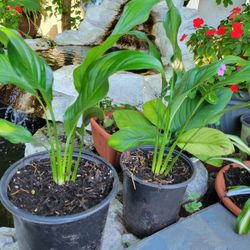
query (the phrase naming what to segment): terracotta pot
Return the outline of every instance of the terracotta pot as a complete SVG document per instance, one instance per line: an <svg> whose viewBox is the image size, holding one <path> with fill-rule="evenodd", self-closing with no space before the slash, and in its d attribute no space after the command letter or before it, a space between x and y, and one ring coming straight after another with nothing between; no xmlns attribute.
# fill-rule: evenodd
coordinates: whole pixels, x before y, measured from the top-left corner
<svg viewBox="0 0 250 250"><path fill-rule="evenodd" d="M232 166L236 168L243 168L239 165L234 163L232 163L223 167L218 173L215 180L215 188L218 195L220 199L223 203L231 212L237 216L241 213L241 209L235 204L233 202L230 198L226 196L226 193L227 191L224 176L224 172L230 168L230 166ZM250 168L250 161L245 161L244 163Z"/></svg>
<svg viewBox="0 0 250 250"><path fill-rule="evenodd" d="M120 154L118 151L112 149L108 144L108 139L111 135L105 131L105 129L97 123L97 118L91 118L90 122L91 124L92 133L94 144L94 146L99 155L107 161L111 163L111 165L115 166L115 167L119 166Z"/></svg>

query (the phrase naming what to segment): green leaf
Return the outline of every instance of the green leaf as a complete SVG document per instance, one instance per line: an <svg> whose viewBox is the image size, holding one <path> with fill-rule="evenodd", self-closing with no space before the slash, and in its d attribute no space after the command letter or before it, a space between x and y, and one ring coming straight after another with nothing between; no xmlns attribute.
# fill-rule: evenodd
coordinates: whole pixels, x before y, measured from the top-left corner
<svg viewBox="0 0 250 250"><path fill-rule="evenodd" d="M230 135L228 134L227 136L232 142L240 151L249 155L250 155L250 148L238 137L234 135Z"/></svg>
<svg viewBox="0 0 250 250"><path fill-rule="evenodd" d="M112 35L123 34L127 33L130 30L136 26L140 24L145 22L148 19L150 12L154 5L161 1L157 0L149 0L145 1L137 0L132 0L127 3L121 16L117 24L112 33Z"/></svg>
<svg viewBox="0 0 250 250"><path fill-rule="evenodd" d="M237 219L236 226L236 232L240 234L247 234L250 230L250 198L249 198L243 208L241 213Z"/></svg>
<svg viewBox="0 0 250 250"><path fill-rule="evenodd" d="M197 155L201 155L209 157L219 156L224 155L228 155L234 152L234 147L230 140L229 140L225 134L218 130L210 128L203 128L199 129L192 129L187 131L180 136L178 142L178 147L187 151L191 154L197 156Z"/></svg>
<svg viewBox="0 0 250 250"><path fill-rule="evenodd" d="M36 55L36 53L28 46L17 32L0 26L0 33L4 33L8 39L7 50L7 54L9 62L8 66L9 68L11 64L12 69L15 73L15 78L17 77L20 79L18 83L19 87L33 94L34 94L36 90L40 91L45 101L51 102L52 98L52 91L53 75L52 71L48 66L44 59ZM14 78L10 74L9 79L4 79L9 83ZM13 83L17 85L16 81ZM0 59L4 60L3 57Z"/></svg>
<svg viewBox="0 0 250 250"><path fill-rule="evenodd" d="M121 109L123 110L118 110L114 111L113 116L118 128L121 129L128 127L139 127L142 129L143 129L148 126L152 126L148 120L143 116L143 114L138 111L131 110L127 110Z"/></svg>
<svg viewBox="0 0 250 250"><path fill-rule="evenodd" d="M166 124L169 122L169 111L167 108L160 99L156 98L149 101L144 104L143 105L143 112L145 117L153 124L159 128L164 129Z"/></svg>
<svg viewBox="0 0 250 250"><path fill-rule="evenodd" d="M171 0L166 0L167 6L168 4L168 9L169 9L166 15L166 17L163 24L166 32L166 34L171 43L173 50L173 55L171 59L175 71L182 71L184 67L182 61L182 53L180 47L179 49L178 40L178 34L179 28L181 24L181 16L178 10L175 6Z"/></svg>
<svg viewBox="0 0 250 250"><path fill-rule="evenodd" d="M35 142L35 141L30 132L26 129L19 125L16 125L3 119L0 119L0 136L4 138L14 144L22 143L26 143Z"/></svg>
<svg viewBox="0 0 250 250"><path fill-rule="evenodd" d="M149 54L153 56L159 60L160 62L161 60L161 55L159 51L156 47L155 45L148 37L145 33L135 30L136 31L132 31L127 34L133 35L140 39L147 41L149 48Z"/></svg>
<svg viewBox="0 0 250 250"><path fill-rule="evenodd" d="M161 62L154 57L145 53L137 51L131 51L125 50L121 51L113 52L103 56L98 60L94 62L90 65L83 78L81 89L78 97L74 103L67 109L64 115L64 124L66 133L69 134L72 132L72 128L76 125L80 117L83 112L91 107L96 105L99 101L103 99L107 93L109 88L108 79L111 75L119 71L125 70L154 69L161 73L162 75L165 74ZM79 71L75 74L76 78Z"/></svg>
<svg viewBox="0 0 250 250"><path fill-rule="evenodd" d="M128 33L131 29L140 24L145 22L148 18L151 10L154 5L160 1L158 0L149 0L145 3L144 1L138 0L131 0L125 7L123 12L117 24L112 33L100 46L93 48L88 52L84 61L74 72L74 84L77 91L80 92L81 87L83 82L84 76L89 69L88 68L93 62L97 60L109 49L118 41L120 37Z"/></svg>
<svg viewBox="0 0 250 250"><path fill-rule="evenodd" d="M215 123L219 120L222 115L214 117L214 114L218 113L223 111L226 106L231 99L232 95L232 91L228 88L223 88L217 92L216 95L219 100L216 104L211 104L204 101L204 102L193 116L190 121L186 129L198 128L206 126L206 125ZM201 97L198 93L194 99L187 98L179 108L171 124L171 131L177 131L181 129L186 121L191 115L201 99Z"/></svg>
<svg viewBox="0 0 250 250"><path fill-rule="evenodd" d="M156 128L152 126L146 126L142 128L137 126L138 127L128 127L124 128L117 132L113 134L109 137L108 144L114 149L118 151L123 152L132 148L144 145L154 145L156 136Z"/></svg>
<svg viewBox="0 0 250 250"><path fill-rule="evenodd" d="M210 157L202 155L195 155L197 158L203 162L204 162L215 167L221 167L223 163L223 160L219 159L214 159Z"/></svg>
<svg viewBox="0 0 250 250"><path fill-rule="evenodd" d="M102 121L104 118L104 114L102 110L100 108L96 107L92 107L88 109L83 113L82 122L83 120L83 125L86 126L89 124L91 118L94 117L99 117Z"/></svg>
<svg viewBox="0 0 250 250"><path fill-rule="evenodd" d="M0 54L0 83L3 84L9 84L11 83L15 85L21 89L35 95L36 93L34 89L26 80L19 77L13 69L6 54Z"/></svg>
<svg viewBox="0 0 250 250"><path fill-rule="evenodd" d="M250 69L250 63L248 62L245 66L241 67L241 69L232 73L226 77L225 78L225 79L221 81L216 85L219 86L230 85L234 84L238 84L246 81L250 81L250 77L249 73Z"/></svg>

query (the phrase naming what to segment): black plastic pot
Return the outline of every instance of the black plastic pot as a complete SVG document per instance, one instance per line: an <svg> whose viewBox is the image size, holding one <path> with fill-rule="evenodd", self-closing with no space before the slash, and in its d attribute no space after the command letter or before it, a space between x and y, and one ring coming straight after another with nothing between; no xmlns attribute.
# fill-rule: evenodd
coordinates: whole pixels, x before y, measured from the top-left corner
<svg viewBox="0 0 250 250"><path fill-rule="evenodd" d="M152 234L173 223L177 220L184 194L188 184L194 177L196 171L191 160L182 154L181 153L180 159L187 164L192 172L192 177L186 181L182 183L170 185L163 185L145 182L132 174L123 163L123 159L131 152L129 151L122 153L120 163L123 170L123 208L124 224L128 231L141 238ZM145 146L132 150L153 151L153 146ZM176 150L174 154L175 156L178 152Z"/></svg>
<svg viewBox="0 0 250 250"><path fill-rule="evenodd" d="M241 131L241 138L249 147L250 145L250 113L242 115L240 119L241 121L242 126Z"/></svg>
<svg viewBox="0 0 250 250"><path fill-rule="evenodd" d="M102 234L105 224L108 210L110 202L115 196L118 189L118 177L113 167L103 159L91 153L83 153L81 158L97 163L105 164L111 171L114 178L113 188L106 198L102 202L88 210L74 215L62 216L54 216L46 217L34 215L23 210L13 205L9 199L7 193L8 185L13 176L18 170L22 168L35 159L47 159L48 155L47 152L42 152L24 158L13 165L8 169L2 178L0 184L0 199L6 209L10 211L13 215L17 239L20 250L74 250L93 250L100 249ZM75 153L73 157L77 157L77 153Z"/></svg>
<svg viewBox="0 0 250 250"><path fill-rule="evenodd" d="M239 136L240 136L241 130L241 124L240 117L244 114L250 114L250 109L246 107L245 108L241 108L227 112L223 115L220 121L220 125L218 126L212 125L211 127L217 128L223 132L227 134L233 134ZM236 98L238 97L234 94L231 100L226 107L230 108L231 107L240 105L250 100L250 98L247 92L243 92L241 93L243 97L242 99Z"/></svg>

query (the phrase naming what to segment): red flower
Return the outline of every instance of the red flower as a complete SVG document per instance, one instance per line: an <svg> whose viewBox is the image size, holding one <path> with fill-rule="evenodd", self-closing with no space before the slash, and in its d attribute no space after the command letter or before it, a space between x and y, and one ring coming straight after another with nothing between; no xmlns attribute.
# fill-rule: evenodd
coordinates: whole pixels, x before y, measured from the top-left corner
<svg viewBox="0 0 250 250"><path fill-rule="evenodd" d="M239 38L243 35L244 31L242 30L238 30L240 31L232 31L230 34L231 38Z"/></svg>
<svg viewBox="0 0 250 250"><path fill-rule="evenodd" d="M217 34L222 36L223 35L225 34L227 30L225 26L221 25L221 27L220 25L217 31Z"/></svg>
<svg viewBox="0 0 250 250"><path fill-rule="evenodd" d="M242 30L243 23L237 22L233 23L232 26L233 30L237 31Z"/></svg>
<svg viewBox="0 0 250 250"><path fill-rule="evenodd" d="M21 7L17 5L15 8L18 13L22 14L23 11Z"/></svg>
<svg viewBox="0 0 250 250"><path fill-rule="evenodd" d="M240 7L236 7L229 12L234 13L240 14L239 13L241 12L241 8Z"/></svg>
<svg viewBox="0 0 250 250"><path fill-rule="evenodd" d="M205 32L206 37L207 36L212 37L216 34L216 29L212 29Z"/></svg>
<svg viewBox="0 0 250 250"><path fill-rule="evenodd" d="M232 10L231 11L232 14L229 16L229 20L233 20L236 16L239 16L237 15L241 12L241 8L237 7Z"/></svg>
<svg viewBox="0 0 250 250"><path fill-rule="evenodd" d="M230 86L231 91L235 93L239 91L239 88L237 84L234 84Z"/></svg>
<svg viewBox="0 0 250 250"><path fill-rule="evenodd" d="M243 35L244 31L245 30L242 30L243 23L237 22L233 23L232 26L233 30L230 34L230 36L233 38L239 38Z"/></svg>
<svg viewBox="0 0 250 250"><path fill-rule="evenodd" d="M180 39L181 42L185 40L188 35L187 34L183 34Z"/></svg>
<svg viewBox="0 0 250 250"><path fill-rule="evenodd" d="M204 24L204 20L201 18L197 18L193 20L193 27L195 28L199 28Z"/></svg>

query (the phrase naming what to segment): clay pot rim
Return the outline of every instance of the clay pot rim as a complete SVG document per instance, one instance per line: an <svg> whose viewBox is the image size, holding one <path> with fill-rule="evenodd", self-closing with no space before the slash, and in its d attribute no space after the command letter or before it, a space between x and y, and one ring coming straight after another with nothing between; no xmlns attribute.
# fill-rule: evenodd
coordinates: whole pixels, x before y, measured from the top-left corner
<svg viewBox="0 0 250 250"><path fill-rule="evenodd" d="M99 118L95 117L90 119L91 126L97 130L104 138L108 140L108 138L112 135L108 133L101 125L97 123L97 119Z"/></svg>
<svg viewBox="0 0 250 250"><path fill-rule="evenodd" d="M226 186L224 176L224 172L230 168L230 166L232 166L236 168L242 168L241 166L235 163L231 163L227 165L226 165L217 173L215 181L215 188L218 196L223 203L233 214L237 216L241 213L241 209L234 203L232 202L230 198L226 196ZM244 163L250 168L250 161L245 161Z"/></svg>

